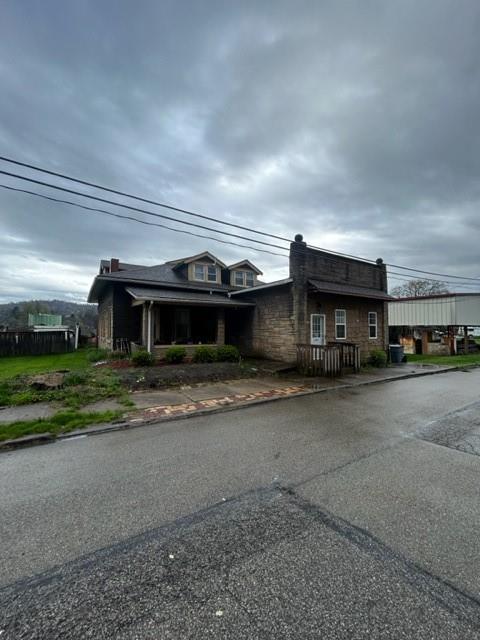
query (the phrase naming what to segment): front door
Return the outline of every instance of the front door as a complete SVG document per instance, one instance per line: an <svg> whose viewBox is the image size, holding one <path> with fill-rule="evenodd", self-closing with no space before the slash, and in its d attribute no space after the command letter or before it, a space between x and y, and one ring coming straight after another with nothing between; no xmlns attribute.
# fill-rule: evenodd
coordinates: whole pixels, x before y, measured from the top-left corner
<svg viewBox="0 0 480 640"><path fill-rule="evenodd" d="M311 332L311 344L316 346L320 346L325 345L326 341L325 330L325 314L311 314L311 320L310 324Z"/></svg>

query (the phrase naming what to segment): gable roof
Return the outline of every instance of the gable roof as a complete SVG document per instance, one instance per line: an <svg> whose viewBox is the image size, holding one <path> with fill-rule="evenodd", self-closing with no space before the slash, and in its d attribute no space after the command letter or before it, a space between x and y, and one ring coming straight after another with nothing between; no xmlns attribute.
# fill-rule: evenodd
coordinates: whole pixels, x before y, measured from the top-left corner
<svg viewBox="0 0 480 640"><path fill-rule="evenodd" d="M263 272L247 259L246 260L242 260L238 262L228 266L227 269L231 270L241 266L246 265L253 271L258 275L263 275Z"/></svg>
<svg viewBox="0 0 480 640"><path fill-rule="evenodd" d="M217 264L222 268L226 268L226 265L214 255L207 251L198 254L177 260L171 261L166 264L172 264L174 268L178 267L184 264L188 264L194 262L203 258L209 258L213 263Z"/></svg>

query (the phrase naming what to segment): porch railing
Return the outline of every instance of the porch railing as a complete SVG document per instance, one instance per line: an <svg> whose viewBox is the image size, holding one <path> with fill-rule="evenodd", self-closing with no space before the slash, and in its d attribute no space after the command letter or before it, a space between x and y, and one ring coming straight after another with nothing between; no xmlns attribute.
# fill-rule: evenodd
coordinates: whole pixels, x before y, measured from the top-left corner
<svg viewBox="0 0 480 640"><path fill-rule="evenodd" d="M300 372L308 375L334 377L341 376L347 368L357 372L360 368L360 354L358 345L351 343L332 343L322 346L307 344L297 344L297 366Z"/></svg>

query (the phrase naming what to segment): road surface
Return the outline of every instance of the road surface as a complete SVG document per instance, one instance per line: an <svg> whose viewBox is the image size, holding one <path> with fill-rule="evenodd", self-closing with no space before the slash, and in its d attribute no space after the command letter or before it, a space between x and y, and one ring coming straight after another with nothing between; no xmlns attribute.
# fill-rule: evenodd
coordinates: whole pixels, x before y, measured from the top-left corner
<svg viewBox="0 0 480 640"><path fill-rule="evenodd" d="M230 412L55 443L0 455L0 639L54 638L376 638L461 639L480 638L480 452L480 369L290 399Z"/></svg>

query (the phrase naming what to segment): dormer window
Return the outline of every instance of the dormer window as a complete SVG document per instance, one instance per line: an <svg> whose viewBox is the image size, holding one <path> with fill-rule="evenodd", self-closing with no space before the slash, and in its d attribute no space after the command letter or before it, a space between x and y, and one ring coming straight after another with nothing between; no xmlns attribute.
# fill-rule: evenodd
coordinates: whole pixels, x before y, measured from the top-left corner
<svg viewBox="0 0 480 640"><path fill-rule="evenodd" d="M209 282L217 283L217 269L216 265L195 263L194 268L194 279L198 281Z"/></svg>
<svg viewBox="0 0 480 640"><path fill-rule="evenodd" d="M244 271L236 270L234 273L234 282L235 286L240 287L254 287L254 275L252 271Z"/></svg>

